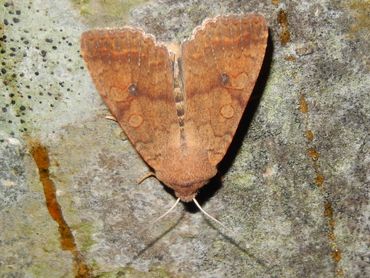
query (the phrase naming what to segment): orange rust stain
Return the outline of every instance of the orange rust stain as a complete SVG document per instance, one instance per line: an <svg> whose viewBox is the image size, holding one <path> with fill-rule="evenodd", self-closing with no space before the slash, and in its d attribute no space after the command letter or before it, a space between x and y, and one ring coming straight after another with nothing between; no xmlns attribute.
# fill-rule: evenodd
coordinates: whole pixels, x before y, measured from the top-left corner
<svg viewBox="0 0 370 278"><path fill-rule="evenodd" d="M290 41L290 36L291 38L290 32L288 26L288 19L286 11L281 9L278 14L278 15L277 19L280 26L281 27L280 38L281 45L284 46Z"/></svg>
<svg viewBox="0 0 370 278"><path fill-rule="evenodd" d="M313 141L314 137L314 134L312 130L307 130L305 131L305 135L306 139L310 142Z"/></svg>
<svg viewBox="0 0 370 278"><path fill-rule="evenodd" d="M272 4L276 5L277 6L280 2L280 0L272 0Z"/></svg>
<svg viewBox="0 0 370 278"><path fill-rule="evenodd" d="M312 160L317 161L319 159L320 155L315 148L310 148L307 150L307 154Z"/></svg>
<svg viewBox="0 0 370 278"><path fill-rule="evenodd" d="M344 275L343 269L337 267L342 257L342 253L341 250L337 248L335 240L336 240L335 231L335 227L336 223L334 219L334 211L331 202L327 201L324 205L324 216L326 217L328 225L329 230L328 233L328 237L330 241L332 250L331 252L331 256L336 266L336 276L339 277L345 276Z"/></svg>
<svg viewBox="0 0 370 278"><path fill-rule="evenodd" d="M331 242L332 240L332 242L336 240L336 235L335 237L334 229L331 229L328 233L328 237ZM335 226L335 222L332 221L328 221L328 223L329 227L334 224ZM332 222L332 224L330 223Z"/></svg>
<svg viewBox="0 0 370 278"><path fill-rule="evenodd" d="M301 95L299 100L299 104L300 110L302 113L308 113L309 110L307 101L306 100L304 95Z"/></svg>
<svg viewBox="0 0 370 278"><path fill-rule="evenodd" d="M288 55L283 58L287 61L291 61L292 62L296 61L296 56L292 55Z"/></svg>
<svg viewBox="0 0 370 278"><path fill-rule="evenodd" d="M284 46L290 41L290 32L287 30L283 30L280 34L280 41L283 47Z"/></svg>
<svg viewBox="0 0 370 278"><path fill-rule="evenodd" d="M90 269L84 261L83 257L77 248L73 234L70 228L63 217L62 211L57 199L56 194L56 189L53 181L51 180L49 170L50 162L47 148L38 142L31 142L31 147L30 152L39 170L39 175L41 183L42 183L47 207L50 215L57 224L61 239L60 238L62 249L70 251L73 254L74 260L75 277L83 278L86 277L91 277Z"/></svg>
<svg viewBox="0 0 370 278"><path fill-rule="evenodd" d="M336 238L334 233L335 227L335 223L333 210L332 205L330 202L326 202L324 205L324 215L327 219L328 229L329 227L328 238L333 242L334 242Z"/></svg>
<svg viewBox="0 0 370 278"><path fill-rule="evenodd" d="M330 202L326 202L324 205L324 216L330 218L334 217L333 216L333 211L332 206Z"/></svg>
<svg viewBox="0 0 370 278"><path fill-rule="evenodd" d="M307 128L308 117L309 107L304 95L300 95L299 104L300 112L304 114L305 122L304 120L305 128L305 136L307 140L306 143L308 148L307 150L307 154L313 161L312 165L316 175L315 179L315 183L321 190L323 194L327 195L328 193L324 185L325 178L320 169L320 165L318 161L320 154L314 147L310 147L314 137L313 131ZM328 229L327 234L328 239L331 250L331 258L334 264L335 273L335 277L344 277L344 271L340 266L339 268L339 263L342 258L341 250L337 247L335 231L336 224L334 216L334 211L331 202L327 201L324 204L324 210L323 214L326 221L326 225Z"/></svg>
<svg viewBox="0 0 370 278"><path fill-rule="evenodd" d="M334 261L339 262L341 260L342 256L341 251L337 249L332 252L332 257Z"/></svg>
<svg viewBox="0 0 370 278"><path fill-rule="evenodd" d="M320 187L323 185L325 178L322 174L318 173L315 178L315 184Z"/></svg>

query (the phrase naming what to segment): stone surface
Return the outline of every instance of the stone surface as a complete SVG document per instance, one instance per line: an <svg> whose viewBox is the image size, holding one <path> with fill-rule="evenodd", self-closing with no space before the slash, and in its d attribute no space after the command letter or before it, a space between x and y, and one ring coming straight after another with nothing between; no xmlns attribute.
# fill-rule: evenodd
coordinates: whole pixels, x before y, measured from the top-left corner
<svg viewBox="0 0 370 278"><path fill-rule="evenodd" d="M0 277L336 277L367 277L370 272L369 245L369 125L370 101L369 18L370 6L368 1L245 1L65 1L36 1L7 0L0 4L0 158ZM138 26L163 41L182 40L190 36L192 29L208 17L230 13L244 13L252 11L262 13L270 24L270 40L265 64L251 102L228 154L221 166L221 175L201 192L199 199L206 210L233 229L231 233L208 221L191 205L179 206L176 211L152 227L148 224L165 211L175 200L153 177L139 185L135 182L149 170L115 123L104 119L107 111L95 90L79 55L79 36L85 30L95 27L131 25Z"/></svg>

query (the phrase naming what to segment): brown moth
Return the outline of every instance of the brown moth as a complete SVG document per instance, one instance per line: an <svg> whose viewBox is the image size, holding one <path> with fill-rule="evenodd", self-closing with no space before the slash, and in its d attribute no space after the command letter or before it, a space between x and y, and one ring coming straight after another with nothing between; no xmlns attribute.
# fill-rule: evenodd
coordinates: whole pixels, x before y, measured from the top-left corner
<svg viewBox="0 0 370 278"><path fill-rule="evenodd" d="M264 17L254 14L241 16L220 16L207 20L194 30L192 37L181 44L180 55L176 60L163 44L157 43L153 37L136 28L127 27L116 29L91 30L82 34L81 41L82 54L94 83L101 96L135 148L148 165L155 171L155 177L174 190L177 197L185 202L192 201L200 188L204 186L217 172L217 165L223 158L233 138L258 76L263 61L267 43L268 29Z"/></svg>

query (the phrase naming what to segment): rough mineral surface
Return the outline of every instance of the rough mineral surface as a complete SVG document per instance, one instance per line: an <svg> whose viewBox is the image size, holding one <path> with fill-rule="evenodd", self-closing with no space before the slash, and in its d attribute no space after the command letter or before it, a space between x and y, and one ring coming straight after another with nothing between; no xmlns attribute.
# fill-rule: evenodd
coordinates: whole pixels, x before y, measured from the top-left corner
<svg viewBox="0 0 370 278"><path fill-rule="evenodd" d="M370 272L369 245L369 166L370 65L369 54L370 4L367 0L335 1L324 0L306 1L237 1L231 0L219 1L193 0L173 1L25 0L2 0L0 7L0 277L368 277ZM220 166L221 174L200 193L199 200L205 209L234 231L228 231L204 218L193 205L180 205L172 214L153 226L148 224L170 207L175 197L152 177L138 185L137 180L149 171L115 122L104 119L108 113L93 85L79 54L79 38L82 32L90 28L130 25L139 27L163 41L180 41L189 37L193 28L206 18L221 14L257 12L266 16L270 29L270 38L265 63L253 96L228 154Z"/></svg>

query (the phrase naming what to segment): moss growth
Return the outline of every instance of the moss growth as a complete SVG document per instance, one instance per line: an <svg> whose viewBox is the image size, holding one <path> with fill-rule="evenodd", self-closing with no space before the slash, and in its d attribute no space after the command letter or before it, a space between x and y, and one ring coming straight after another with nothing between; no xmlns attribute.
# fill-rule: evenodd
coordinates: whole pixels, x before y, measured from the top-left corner
<svg viewBox="0 0 370 278"><path fill-rule="evenodd" d="M103 24L104 19L108 18L115 20L121 21L126 19L131 9L138 5L145 3L148 0L128 0L123 2L118 0L104 0L106 1L98 0L72 0L74 7L79 10L80 14L92 25L97 26Z"/></svg>
<svg viewBox="0 0 370 278"><path fill-rule="evenodd" d="M111 272L106 272L99 274L94 277L105 278L114 278L118 277L127 278L172 278L175 276L163 268L159 267L152 268L147 272L140 271L135 269L131 267L125 267Z"/></svg>
<svg viewBox="0 0 370 278"><path fill-rule="evenodd" d="M370 11L370 6L368 1L366 1L354 0L349 2L349 7L355 14L355 20L356 18L355 24L351 25L351 30L350 28L351 33L356 33L362 31L368 32L368 31L370 27L370 19L369 15Z"/></svg>
<svg viewBox="0 0 370 278"><path fill-rule="evenodd" d="M71 229L77 232L76 237L79 244L80 251L85 252L87 252L90 248L95 242L92 237L93 230L93 226L92 223L86 221L84 222L83 222L77 226L70 227L73 228Z"/></svg>

